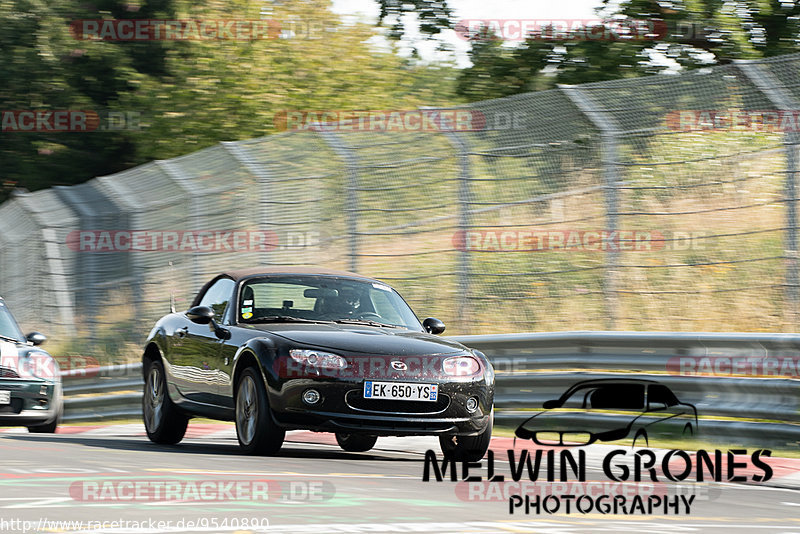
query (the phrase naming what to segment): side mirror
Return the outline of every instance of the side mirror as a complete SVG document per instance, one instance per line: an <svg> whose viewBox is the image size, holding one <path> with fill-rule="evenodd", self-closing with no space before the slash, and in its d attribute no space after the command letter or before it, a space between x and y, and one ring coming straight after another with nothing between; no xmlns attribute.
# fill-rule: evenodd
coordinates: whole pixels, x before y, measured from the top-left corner
<svg viewBox="0 0 800 534"><path fill-rule="evenodd" d="M46 336L38 332L32 332L27 334L26 338L28 342L32 343L35 347L43 344L47 340Z"/></svg>
<svg viewBox="0 0 800 534"><path fill-rule="evenodd" d="M197 324L207 324L211 323L214 319L215 315L214 311L210 307L204 306L195 306L187 311L186 314L189 320Z"/></svg>
<svg viewBox="0 0 800 534"><path fill-rule="evenodd" d="M548 400L543 403L543 408L546 409L552 409L559 408L560 406L559 400Z"/></svg>
<svg viewBox="0 0 800 534"><path fill-rule="evenodd" d="M230 339L231 336L230 331L220 326L215 320L215 313L212 308L205 306L195 306L186 312L187 317L193 322L197 324L210 324L214 331L216 336L224 340Z"/></svg>
<svg viewBox="0 0 800 534"><path fill-rule="evenodd" d="M424 319L423 324L424 329L429 333L434 334L442 334L445 330L445 324L438 319L431 317Z"/></svg>

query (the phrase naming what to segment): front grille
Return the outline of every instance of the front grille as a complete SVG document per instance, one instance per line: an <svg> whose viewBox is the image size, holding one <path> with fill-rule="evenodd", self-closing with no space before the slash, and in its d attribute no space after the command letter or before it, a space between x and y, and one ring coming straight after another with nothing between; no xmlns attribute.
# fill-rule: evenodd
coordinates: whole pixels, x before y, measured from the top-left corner
<svg viewBox="0 0 800 534"><path fill-rule="evenodd" d="M13 369L5 367L0 367L0 378L18 378L20 377L17 371Z"/></svg>
<svg viewBox="0 0 800 534"><path fill-rule="evenodd" d="M386 413L421 414L433 414L443 412L448 408L450 401L450 396L443 394L439 394L436 402L400 400L372 399L364 399L362 390L349 390L345 397L345 401L353 410Z"/></svg>
<svg viewBox="0 0 800 534"><path fill-rule="evenodd" d="M19 398L12 398L10 404L0 405L0 414L18 414L22 411L23 405L23 399Z"/></svg>

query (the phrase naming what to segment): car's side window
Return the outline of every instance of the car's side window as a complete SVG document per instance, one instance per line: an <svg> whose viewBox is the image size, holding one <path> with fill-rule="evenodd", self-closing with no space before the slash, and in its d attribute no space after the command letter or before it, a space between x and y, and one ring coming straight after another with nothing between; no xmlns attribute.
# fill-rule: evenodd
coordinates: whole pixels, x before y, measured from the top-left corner
<svg viewBox="0 0 800 534"><path fill-rule="evenodd" d="M589 395L594 389L580 389L575 391L571 396L564 401L561 407L567 409L585 409L587 406L587 399Z"/></svg>
<svg viewBox="0 0 800 534"><path fill-rule="evenodd" d="M589 401L592 409L608 409L639 410L644 408L645 393L645 389L643 385L633 384L616 384L614 385L599 387L590 394Z"/></svg>
<svg viewBox="0 0 800 534"><path fill-rule="evenodd" d="M670 389L662 385L651 385L648 389L648 403L652 405L655 404L662 404L668 407L673 406L680 403Z"/></svg>
<svg viewBox="0 0 800 534"><path fill-rule="evenodd" d="M217 317L222 320L230 298L232 294L235 284L233 280L226 278L221 278L210 287L207 290L200 301L199 305L203 306L207 306L213 309Z"/></svg>

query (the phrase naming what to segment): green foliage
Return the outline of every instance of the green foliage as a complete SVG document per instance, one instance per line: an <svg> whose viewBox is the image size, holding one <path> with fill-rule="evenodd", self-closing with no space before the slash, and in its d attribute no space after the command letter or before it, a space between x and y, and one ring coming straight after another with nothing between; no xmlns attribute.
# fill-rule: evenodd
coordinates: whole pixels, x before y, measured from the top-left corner
<svg viewBox="0 0 800 534"><path fill-rule="evenodd" d="M445 0L378 0L380 7L380 19L381 23L387 22L390 26L390 36L398 40L409 31L401 18L412 13L416 14L419 27L419 32L428 37L436 35L445 29L452 28L452 12Z"/></svg>
<svg viewBox="0 0 800 534"><path fill-rule="evenodd" d="M76 39L70 31L70 22L81 19L260 19L264 2L242 0L220 1L151 0L147 1L105 0L91 4L76 0L54 3L37 0L0 0L0 22L5 30L0 38L0 70L5 76L0 92L0 110L87 110L132 113L140 116L139 128L76 133L35 133L3 132L0 147L0 200L5 199L13 186L33 190L60 184L72 184L116 172L151 160L169 158L205 148L220 141L253 138L274 132L273 116L287 110L415 109L419 105L447 105L453 103L455 74L448 66L427 66L398 57L392 50L380 51L369 41L378 31L365 24L346 25L330 11L328 0L278 3L268 17L295 31L274 39L119 42Z"/></svg>
<svg viewBox="0 0 800 534"><path fill-rule="evenodd" d="M648 24L653 34L641 33L635 38L561 40L532 38L514 47L502 44L502 36L495 36L487 29L473 36L470 57L473 65L460 73L457 88L458 95L472 101L553 87L557 84L578 84L654 74L676 65L688 70L728 62L737 59L752 59L796 52L800 35L800 4L771 1L744 0L732 3L715 0L696 0L657 2L649 0L626 0L620 3L603 0L603 13L612 12L608 19L631 19Z"/></svg>

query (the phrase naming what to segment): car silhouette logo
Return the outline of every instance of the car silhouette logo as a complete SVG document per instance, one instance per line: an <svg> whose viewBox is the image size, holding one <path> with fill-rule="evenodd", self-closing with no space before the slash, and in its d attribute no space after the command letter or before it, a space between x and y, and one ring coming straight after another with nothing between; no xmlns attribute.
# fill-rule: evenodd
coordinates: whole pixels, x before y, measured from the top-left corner
<svg viewBox="0 0 800 534"><path fill-rule="evenodd" d="M547 401L542 405L543 410L524 421L515 431L516 437L531 440L539 446L583 446L599 441L613 441L632 437L634 447L639 440L649 447L649 438L657 436L692 437L698 432L697 411L693 405L679 400L668 387L653 380L624 378L588 380L576 383L557 399Z"/></svg>
<svg viewBox="0 0 800 534"><path fill-rule="evenodd" d="M408 369L407 365L403 362L394 360L396 361L391 361L390 364L391 365L393 369L400 371L404 371Z"/></svg>

